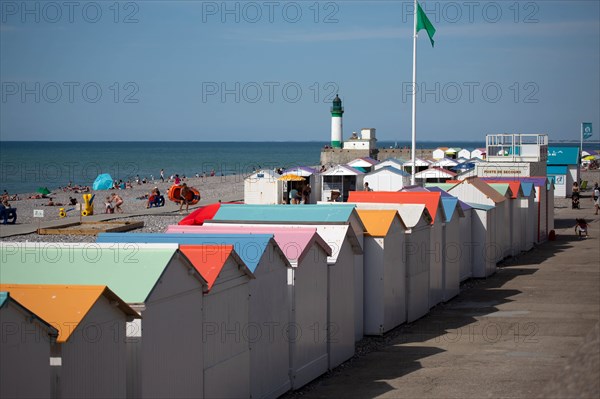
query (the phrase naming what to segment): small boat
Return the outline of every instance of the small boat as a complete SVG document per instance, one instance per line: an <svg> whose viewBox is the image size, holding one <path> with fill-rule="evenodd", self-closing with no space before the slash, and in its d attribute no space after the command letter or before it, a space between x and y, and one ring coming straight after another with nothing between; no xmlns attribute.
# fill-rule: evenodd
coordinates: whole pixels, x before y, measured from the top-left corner
<svg viewBox="0 0 600 399"><path fill-rule="evenodd" d="M186 197L190 205L195 205L200 201L201 197L199 190L193 187L188 187L190 191ZM169 188L168 193L168 198L172 201L178 203L180 202L180 193L182 186L178 185L174 185Z"/></svg>

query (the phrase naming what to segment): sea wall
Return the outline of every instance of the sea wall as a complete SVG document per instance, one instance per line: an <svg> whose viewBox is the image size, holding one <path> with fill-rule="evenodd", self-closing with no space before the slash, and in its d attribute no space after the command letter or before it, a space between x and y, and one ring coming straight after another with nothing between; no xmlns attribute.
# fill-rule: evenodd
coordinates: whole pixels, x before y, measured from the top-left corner
<svg viewBox="0 0 600 399"><path fill-rule="evenodd" d="M370 157L379 161L383 161L389 158L401 158L405 160L410 160L412 156L410 148L387 148L371 150L352 150L336 148L325 148L321 150L320 163L322 165L326 165L345 164L355 159L365 157ZM432 159L433 149L416 149L416 157L426 159Z"/></svg>

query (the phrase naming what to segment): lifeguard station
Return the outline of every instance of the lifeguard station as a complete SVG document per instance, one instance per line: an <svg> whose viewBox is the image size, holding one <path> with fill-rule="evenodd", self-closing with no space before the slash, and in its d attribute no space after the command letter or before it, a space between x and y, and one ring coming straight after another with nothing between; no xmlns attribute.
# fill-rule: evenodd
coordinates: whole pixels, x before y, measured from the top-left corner
<svg viewBox="0 0 600 399"><path fill-rule="evenodd" d="M486 136L486 143L487 163L476 164L476 175L480 177L517 177L546 176L547 161L548 155L548 136L545 134L492 134Z"/></svg>

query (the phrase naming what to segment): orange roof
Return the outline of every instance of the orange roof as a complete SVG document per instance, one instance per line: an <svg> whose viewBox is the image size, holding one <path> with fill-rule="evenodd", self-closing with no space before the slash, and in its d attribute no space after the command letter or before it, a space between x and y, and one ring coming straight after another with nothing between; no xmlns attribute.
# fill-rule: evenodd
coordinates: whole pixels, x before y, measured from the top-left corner
<svg viewBox="0 0 600 399"><path fill-rule="evenodd" d="M139 318L139 314L132 309L106 286L66 285L39 285L17 284L0 284L0 291L8 291L13 298L44 320L48 322L59 331L57 342L62 343L66 342L77 327L82 321L101 296L105 296L111 303L115 301L120 309L127 315Z"/></svg>
<svg viewBox="0 0 600 399"><path fill-rule="evenodd" d="M244 263L235 252L233 245L180 245L180 250L204 279L207 283L207 293L211 289L219 275L227 260L232 256L239 264L244 265L244 271L251 276L253 276Z"/></svg>
<svg viewBox="0 0 600 399"><path fill-rule="evenodd" d="M382 237L386 236L394 219L398 218L400 221L397 210L356 210L366 230L366 235L377 237Z"/></svg>
<svg viewBox="0 0 600 399"><path fill-rule="evenodd" d="M432 225L435 221L441 198L441 192L394 192L372 191L351 191L348 200L349 203L356 202L390 203L405 204L424 204L432 218Z"/></svg>

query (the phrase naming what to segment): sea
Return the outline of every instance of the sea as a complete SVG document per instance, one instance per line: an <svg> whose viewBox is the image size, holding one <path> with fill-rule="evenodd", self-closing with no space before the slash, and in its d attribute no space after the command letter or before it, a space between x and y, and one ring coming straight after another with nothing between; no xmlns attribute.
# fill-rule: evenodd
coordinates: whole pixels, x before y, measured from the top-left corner
<svg viewBox="0 0 600 399"><path fill-rule="evenodd" d="M139 142L37 142L1 141L0 146L0 192L6 190L10 193L31 193L42 187L46 187L52 191L69 183L90 186L99 174L108 173L112 178L132 181L137 177L151 181L158 178L163 168L166 177L176 174L189 177L214 171L216 175L247 175L259 168L287 168L297 166L318 166L323 142ZM484 148L484 142L447 142L421 141L416 147L426 149L434 149L441 146L464 148ZM410 142L378 142L378 148L410 147Z"/></svg>

